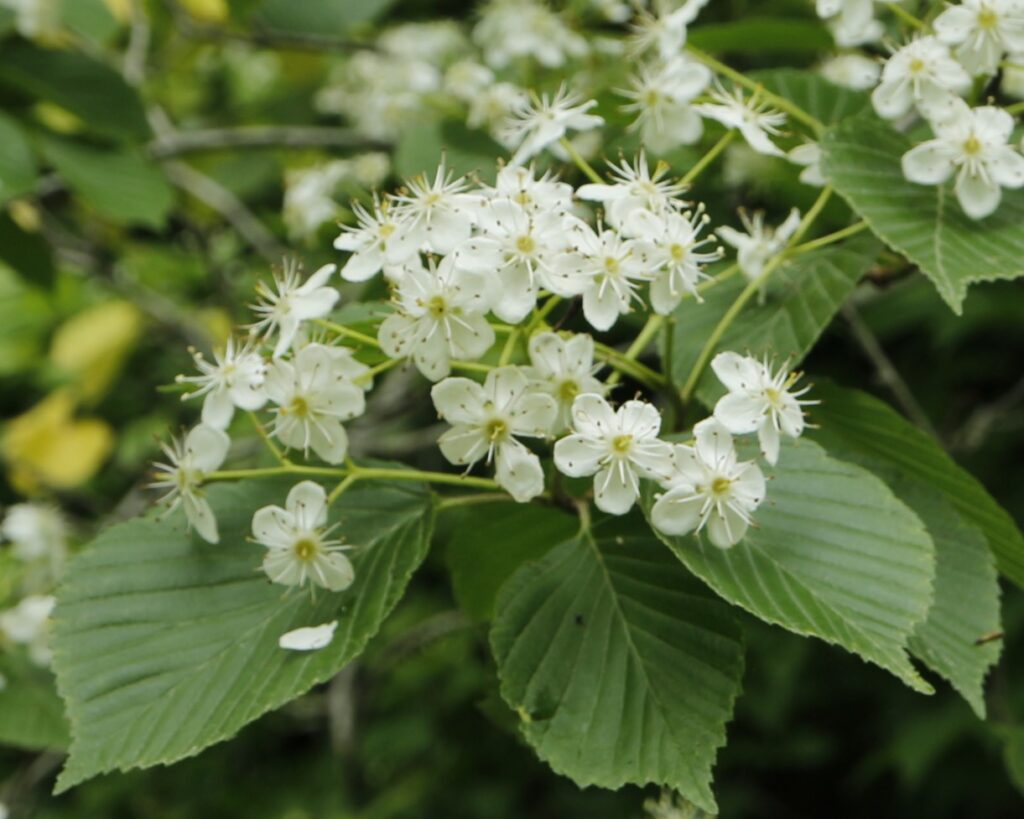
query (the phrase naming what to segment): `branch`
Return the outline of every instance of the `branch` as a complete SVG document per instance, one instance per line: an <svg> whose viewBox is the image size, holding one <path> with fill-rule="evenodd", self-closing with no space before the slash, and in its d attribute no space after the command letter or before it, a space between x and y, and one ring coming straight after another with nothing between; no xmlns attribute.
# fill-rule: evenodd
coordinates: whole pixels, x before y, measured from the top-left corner
<svg viewBox="0 0 1024 819"><path fill-rule="evenodd" d="M393 146L384 142L367 139L350 130L336 127L306 126L247 126L234 128L218 128L178 132L164 135L152 141L147 147L148 155L157 160L186 154L225 149L251 149L272 147L289 148L336 148L366 150L388 150Z"/></svg>

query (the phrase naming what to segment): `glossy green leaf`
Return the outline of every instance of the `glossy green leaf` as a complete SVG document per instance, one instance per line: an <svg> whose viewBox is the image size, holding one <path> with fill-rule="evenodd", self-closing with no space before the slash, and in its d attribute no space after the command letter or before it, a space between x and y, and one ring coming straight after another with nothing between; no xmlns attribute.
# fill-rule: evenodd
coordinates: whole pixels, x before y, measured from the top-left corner
<svg viewBox="0 0 1024 819"><path fill-rule="evenodd" d="M562 511L552 508L508 502L472 506L460 511L447 550L447 561L451 571L455 596L463 610L479 620L488 620L492 617L495 598L503 582L523 563L542 557L552 546L569 538L579 528L576 519Z"/></svg>
<svg viewBox="0 0 1024 819"><path fill-rule="evenodd" d="M892 478L890 485L899 497L919 516L931 535L936 551L936 574L934 586L934 599L926 620L918 625L908 644L910 651L930 668L944 677L966 700L981 720L985 717L984 681L989 670L1000 658L1001 640L992 640L979 644L979 638L998 633L1001 629L998 575L984 535L947 504L940 493L911 481Z"/></svg>
<svg viewBox="0 0 1024 819"><path fill-rule="evenodd" d="M932 600L935 565L934 546L919 518L899 500L884 483L865 469L830 458L820 446L808 440L783 445L778 467L764 470L769 480L768 498L756 512L756 524L739 544L725 551L710 544L703 535L662 538L692 572L707 582L722 597L770 623L838 645L887 670L918 691L932 692L907 657L906 645L916 626L924 620ZM652 504L656 492L649 490L645 498L646 509Z"/></svg>
<svg viewBox="0 0 1024 819"><path fill-rule="evenodd" d="M73 51L45 49L23 42L4 43L3 58L0 62L0 82L33 97L61 106L77 116L90 131L117 139L139 141L146 139L150 133L143 106L135 90L128 85L116 70L92 58Z"/></svg>
<svg viewBox="0 0 1024 819"><path fill-rule="evenodd" d="M901 157L913 146L909 138L874 116L856 116L838 125L822 138L823 170L837 191L888 245L915 263L931 280L947 304L959 314L970 283L1000 279L1014 279L1024 274L1024 191L1005 191L998 212L982 220L971 220L963 212L949 186L920 186L903 179Z"/></svg>
<svg viewBox="0 0 1024 819"><path fill-rule="evenodd" d="M0 691L0 743L31 749L65 749L69 742L68 727L62 702L58 695L52 673L47 669L36 667L26 657L8 650L0 655L0 677L3 681Z"/></svg>
<svg viewBox="0 0 1024 819"><path fill-rule="evenodd" d="M834 123L860 112L870 103L868 93L853 90L836 85L814 71L783 68L756 72L752 75L770 91L789 100L823 123L828 124ZM822 30L824 36L829 36Z"/></svg>
<svg viewBox="0 0 1024 819"><path fill-rule="evenodd" d="M817 21L806 19L786 19L749 16L744 19L720 23L704 23L691 29L688 35L688 41L701 49L714 52L768 55L782 55L790 57L798 53L817 53L832 47L832 39L825 28Z"/></svg>
<svg viewBox="0 0 1024 819"><path fill-rule="evenodd" d="M628 783L660 783L675 789L704 810L716 810L709 782L717 748L724 743L725 731L739 687L743 658L739 630L727 606L709 596L651 535L640 518L633 516L599 524L590 535L575 536L552 549L543 559L520 568L500 590L490 641L498 662L502 696L520 716L522 733L543 760L581 786L619 787Z"/></svg>
<svg viewBox="0 0 1024 819"><path fill-rule="evenodd" d="M918 481L937 491L964 519L980 528L986 537L1000 571L1020 586L1024 586L1024 538L1015 522L974 477L957 465L931 437L907 421L886 404L862 392L827 384L816 385L813 394L823 402L812 413L818 428L812 431L813 437L838 457L858 463L883 476L889 472Z"/></svg>
<svg viewBox="0 0 1024 819"><path fill-rule="evenodd" d="M42 142L44 153L72 190L101 215L119 224L136 224L159 229L164 225L175 200L174 191L158 166L145 158L133 149L102 149L65 140L48 138Z"/></svg>
<svg viewBox="0 0 1024 819"><path fill-rule="evenodd" d="M55 667L72 726L71 754L57 785L61 791L101 772L174 762L235 734L242 726L328 679L360 652L401 597L411 575L426 555L433 521L432 495L420 485L375 483L353 487L331 510L345 540L360 547L352 553L357 581L341 594L301 591L269 583L259 568L265 549L247 539L254 510L269 503L282 504L293 481L251 482L213 487L209 494L221 528L221 543L212 545L185 533L180 512L169 521L137 520L110 528L70 564L54 616ZM294 628L336 620L339 627L329 647L310 653L286 652L277 646L279 636Z"/></svg>
<svg viewBox="0 0 1024 819"><path fill-rule="evenodd" d="M772 277L763 299L754 296L716 345L716 351L733 351L789 361L795 367L811 349L878 254L878 242L862 237L843 244L799 255L781 265ZM679 386L685 382L709 336L745 286L747 281L739 274L707 291L703 304L691 299L684 300L673 314L675 321L671 353L662 359L671 361L671 378ZM709 407L724 391L711 369L707 367L697 385L696 396Z"/></svg>

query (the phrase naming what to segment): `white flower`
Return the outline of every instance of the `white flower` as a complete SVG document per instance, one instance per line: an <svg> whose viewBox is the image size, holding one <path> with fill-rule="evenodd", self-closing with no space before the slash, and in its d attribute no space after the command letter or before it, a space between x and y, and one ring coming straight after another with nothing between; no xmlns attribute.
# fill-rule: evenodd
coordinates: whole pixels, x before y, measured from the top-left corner
<svg viewBox="0 0 1024 819"><path fill-rule="evenodd" d="M539 458L514 437L544 437L551 427L557 414L557 404L550 395L529 391L529 379L519 367L506 366L491 370L482 385L465 378L446 378L432 388L431 396L440 416L453 426L439 438L439 446L445 457L453 464L470 466L486 456L488 464L493 460L496 468L496 480L517 502L526 502L543 491L544 477Z"/></svg>
<svg viewBox="0 0 1024 819"><path fill-rule="evenodd" d="M610 514L621 515L629 511L639 496L639 477L665 481L671 474L671 446L657 438L661 424L660 414L652 404L636 400L626 401L616 412L600 394L581 394L574 402L572 412L574 433L556 442L554 450L554 460L558 470L571 477L594 476L595 502L598 508Z"/></svg>
<svg viewBox="0 0 1024 819"><path fill-rule="evenodd" d="M276 329L278 337L273 354L275 358L284 355L291 346L303 321L323 317L330 313L339 297L338 291L326 284L337 267L332 264L324 265L308 278L304 283L300 283L300 267L293 261L286 261L281 274L274 274L274 289L260 281L256 289L261 301L252 306L253 311L261 318L250 327L254 333L262 332L269 337Z"/></svg>
<svg viewBox="0 0 1024 819"><path fill-rule="evenodd" d="M695 20L701 10L710 0L686 0L675 9L667 0L654 0L653 12L641 7L637 20L633 25L631 38L634 50L639 53L654 50L663 60L679 54L686 42L688 25Z"/></svg>
<svg viewBox="0 0 1024 819"><path fill-rule="evenodd" d="M522 57L532 57L545 67L558 69L568 58L583 56L587 51L586 40L567 26L559 16L544 4L529 0L492 0L480 11L480 19L472 33L473 40L479 47L486 61L492 66L499 69Z"/></svg>
<svg viewBox="0 0 1024 819"><path fill-rule="evenodd" d="M332 591L341 591L349 587L355 578L351 562L341 551L352 547L342 545L341 540L329 538L332 528L326 529L328 506L325 490L313 481L304 481L295 485L288 494L284 508L272 504L257 510L251 523L255 540L268 548L261 566L272 582L292 586L303 586L307 581Z"/></svg>
<svg viewBox="0 0 1024 819"><path fill-rule="evenodd" d="M796 438L802 434L805 426L803 407L818 402L800 399L811 387L792 392L791 388L799 377L799 373L791 373L784 367L773 373L767 362L760 362L750 356L744 357L732 352L724 352L716 355L711 364L716 375L729 392L717 401L713 415L731 434L739 435L757 432L762 453L769 464L776 464L780 446L780 435Z"/></svg>
<svg viewBox="0 0 1024 819"><path fill-rule="evenodd" d="M877 61L861 54L853 53L834 55L823 62L818 69L822 76L831 82L842 87L854 90L867 90L873 88L878 83L881 72L881 67Z"/></svg>
<svg viewBox="0 0 1024 819"><path fill-rule="evenodd" d="M312 651L322 649L331 643L338 624L337 620L317 626L297 628L281 635L278 640L279 648L296 651Z"/></svg>
<svg viewBox="0 0 1024 819"><path fill-rule="evenodd" d="M1024 52L1010 54L1004 66L1000 80L1000 92L1017 100L1024 99Z"/></svg>
<svg viewBox="0 0 1024 819"><path fill-rule="evenodd" d="M525 101L514 108L502 131L502 143L516 148L509 165L519 165L550 147L555 156L564 160L568 159L566 152L558 143L570 130L585 131L601 126L604 121L602 117L586 113L597 104L595 100L582 101L563 87L552 97L544 93L537 99Z"/></svg>
<svg viewBox="0 0 1024 819"><path fill-rule="evenodd" d="M336 368L334 354L331 349L319 344L309 344L301 349L291 361L276 360L267 371L265 389L269 399L277 406L270 433L289 448L300 449L307 453L311 449L326 462L336 464L344 461L348 450L348 439L343 422L361 415L365 408L364 391L352 383L341 368Z"/></svg>
<svg viewBox="0 0 1024 819"><path fill-rule="evenodd" d="M798 179L805 184L817 187L821 187L828 183L821 168L822 153L819 143L808 142L790 149L787 155L790 161L803 167Z"/></svg>
<svg viewBox="0 0 1024 819"><path fill-rule="evenodd" d="M751 523L751 515L765 498L765 478L755 462L739 462L730 433L715 418L708 418L694 427L695 446L676 445L673 450L674 473L667 484L668 491L658 497L651 511L651 524L664 534L678 536L706 529L711 543L720 548L729 548L741 540Z"/></svg>
<svg viewBox="0 0 1024 819"><path fill-rule="evenodd" d="M398 217L411 240L428 252L444 255L450 252L459 244L469 238L473 229L474 215L479 206L480 195L466 193L469 184L461 177L456 178L442 160L431 182L424 173L406 183L407 191L393 197Z"/></svg>
<svg viewBox="0 0 1024 819"><path fill-rule="evenodd" d="M495 77L493 71L473 59L465 58L454 63L448 67L444 76L444 87L446 91L464 102L471 103L480 94L486 92L487 88L494 84Z"/></svg>
<svg viewBox="0 0 1024 819"><path fill-rule="evenodd" d="M56 602L54 597L47 595L32 595L24 598L13 608L0 612L0 630L11 642L28 646L30 659L39 666L48 666L53 657L49 647L48 622Z"/></svg>
<svg viewBox="0 0 1024 819"><path fill-rule="evenodd" d="M973 219L982 219L995 211L1001 199L1001 188L1019 188L1024 186L1024 159L1009 142L1014 126L1013 117L1003 109L987 106L971 109L962 100L957 100L954 112L948 119L933 124L937 137L916 146L902 157L903 174L912 182L925 185L940 185L956 174L955 191L964 212Z"/></svg>
<svg viewBox="0 0 1024 819"><path fill-rule="evenodd" d="M719 86L710 91L710 96L715 102L699 104L693 107L701 115L717 121L729 129L737 129L752 149L759 153L772 156L784 156L784 152L771 141L771 137L782 135L781 127L786 121L786 114L772 109L767 103L758 103L756 93L747 99L740 87L734 86L730 92Z"/></svg>
<svg viewBox="0 0 1024 819"><path fill-rule="evenodd" d="M645 154L642 150L631 165L623 158L619 165L608 163L612 180L610 184L586 184L577 189L577 196L584 200L601 202L604 206L607 222L627 235L633 235L632 220L640 210L645 210L657 216L685 207L688 203L679 198L685 188L670 176L671 169L665 162L659 162L652 173L648 167Z"/></svg>
<svg viewBox="0 0 1024 819"><path fill-rule="evenodd" d="M494 332L485 316L489 309L488 280L483 276L467 272L456 265L453 256L446 256L435 268L433 260L429 269L410 270L397 287L396 297L397 311L386 318L378 330L378 339L384 352L392 358L411 358L424 376L434 382L450 373L451 360L473 361L484 354L494 342Z"/></svg>
<svg viewBox="0 0 1024 819"><path fill-rule="evenodd" d="M195 384L199 388L182 396L182 401L203 395L202 422L218 429L226 429L232 420L235 408L251 411L260 409L268 400L262 389L266 373L266 365L263 359L254 349L253 339L251 335L241 346L237 346L233 338L229 338L223 352L214 351L214 363L209 362L200 351L193 352L193 357L200 376L176 376L176 383Z"/></svg>
<svg viewBox="0 0 1024 819"><path fill-rule="evenodd" d="M884 31L882 25L874 19L873 0L817 0L816 5L818 16L827 19L837 45L844 47L854 46L877 40Z"/></svg>
<svg viewBox="0 0 1024 819"><path fill-rule="evenodd" d="M529 97L525 90L509 82L497 82L488 86L470 100L466 123L469 128L486 128L496 140L509 150L516 148L515 134L510 135L506 133L505 126L512 112L528 104Z"/></svg>
<svg viewBox="0 0 1024 819"><path fill-rule="evenodd" d="M10 506L0 528L0 534L12 543L12 553L19 559L25 562L46 559L58 563L62 561L67 541L67 529L63 516L55 506L41 503L21 503Z"/></svg>
<svg viewBox="0 0 1024 819"><path fill-rule="evenodd" d="M577 334L566 340L554 332L544 332L533 335L528 343L531 366L524 369L531 381L532 388L550 394L557 403L558 411L551 428L551 432L560 433L571 425L571 407L577 396L586 393L603 394L607 387L593 375L598 368L594 364L594 341L588 334Z"/></svg>
<svg viewBox="0 0 1024 819"><path fill-rule="evenodd" d="M801 219L799 211L794 208L784 222L775 229L765 226L763 212L757 212L750 216L745 210L739 212L746 234L728 226L717 227L717 235L728 244L737 249L740 269L749 280L755 280L760 276L766 263L783 250L797 229Z"/></svg>
<svg viewBox="0 0 1024 819"><path fill-rule="evenodd" d="M1024 4L1019 0L962 0L959 5L950 6L936 18L933 25L937 36L944 44L957 46L956 57L968 72L974 75L994 74L999 68L999 64L1005 52L1024 50Z"/></svg>
<svg viewBox="0 0 1024 819"><path fill-rule="evenodd" d="M534 307L541 287L566 297L580 292L571 272L564 263L564 254L571 250L564 213L557 210L539 210L533 214L512 201L499 199L488 202L479 212L478 221L481 233L461 245L454 253L456 265L470 272L491 278L494 291L491 306L495 314L504 321L518 324Z"/></svg>
<svg viewBox="0 0 1024 819"><path fill-rule="evenodd" d="M667 212L657 217L648 211L639 211L633 222L639 241L636 247L655 274L650 289L651 306L659 315L668 315L677 307L686 292L700 300L697 286L702 278L708 278L702 267L721 258L724 252L720 246L710 251L700 249L717 241L714 233L701 238L701 232L710 220L701 205L695 211L682 213Z"/></svg>
<svg viewBox="0 0 1024 819"><path fill-rule="evenodd" d="M681 145L690 145L698 141L703 133L703 123L699 115L689 103L707 87L712 77L711 71L701 64L678 56L656 67L642 66L630 82L630 88L618 91L631 102L621 109L635 114L636 118L630 128L639 130L643 144L655 153L665 153Z"/></svg>
<svg viewBox="0 0 1024 819"><path fill-rule="evenodd" d="M547 213L568 213L572 205L573 189L571 185L559 181L550 170L537 178L533 166L505 166L498 171L494 186L480 189L484 199L480 206L485 206L486 200L510 200L531 215L539 215Z"/></svg>
<svg viewBox="0 0 1024 819"><path fill-rule="evenodd" d="M195 529L202 538L211 543L217 543L219 539L216 519L201 487L207 475L217 470L225 459L231 442L228 436L221 430L206 424L197 424L182 440L174 438L170 445L161 445L169 462L153 464L156 471L151 487L168 490L160 502L171 501L168 514L180 504L184 511L188 524Z"/></svg>
<svg viewBox="0 0 1024 819"><path fill-rule="evenodd" d="M570 234L576 251L565 264L572 265L574 282L582 295L584 316L590 325L600 331L609 331L620 315L630 312L632 300L640 301L637 293L640 283L652 281L653 272L642 252L632 240L623 239L619 233L605 229L595 230L585 223L579 222Z"/></svg>
<svg viewBox="0 0 1024 819"><path fill-rule="evenodd" d="M416 257L421 239L421 235L412 230L410 222L404 211L377 203L372 214L358 203L352 203L352 209L358 220L358 226L342 226L343 233L334 240L334 248L353 253L341 270L341 277L348 281L365 281L381 271L392 280L399 280L403 274L403 266Z"/></svg>
<svg viewBox="0 0 1024 819"><path fill-rule="evenodd" d="M312 236L325 223L335 218L338 208L334 195L338 185L352 174L352 163L347 160L336 160L315 166L288 170L285 175L283 218L292 238L306 238Z"/></svg>
<svg viewBox="0 0 1024 819"><path fill-rule="evenodd" d="M881 81L872 94L872 102L877 113L884 118L897 119L903 116L915 105L922 115L930 119L945 116L958 95L965 93L971 86L970 76L950 53L948 47L932 36L916 38L896 51L886 62L881 75Z"/></svg>

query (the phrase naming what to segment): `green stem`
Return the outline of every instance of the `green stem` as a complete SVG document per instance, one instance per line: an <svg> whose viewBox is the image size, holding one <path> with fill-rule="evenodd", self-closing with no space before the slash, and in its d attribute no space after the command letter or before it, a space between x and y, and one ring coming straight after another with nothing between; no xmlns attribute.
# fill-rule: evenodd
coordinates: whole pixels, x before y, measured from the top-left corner
<svg viewBox="0 0 1024 819"><path fill-rule="evenodd" d="M247 414L251 422L255 428L259 436L278 462L283 465L290 465L290 461L284 455L278 446L273 442L264 426L254 412L250 411Z"/></svg>
<svg viewBox="0 0 1024 819"><path fill-rule="evenodd" d="M861 221L852 225L819 238L796 246L790 249L789 255L796 255L808 252L837 242L862 232L869 227L867 221Z"/></svg>
<svg viewBox="0 0 1024 819"><path fill-rule="evenodd" d="M773 273L790 254L822 211L831 196L832 191L831 187L826 187L805 215L785 248L767 262L761 274L756 278L749 282L720 320L705 343L680 393L683 404L689 402L700 378L721 339L754 294L766 284Z"/></svg>
<svg viewBox="0 0 1024 819"><path fill-rule="evenodd" d="M919 19L896 3L892 2L886 4L888 9L905 23L914 28L921 31L926 31L929 27L925 22Z"/></svg>
<svg viewBox="0 0 1024 819"><path fill-rule="evenodd" d="M561 302L561 298L557 295L551 295L540 308L536 310L532 318L525 331L526 338L529 338L537 327L544 322L550 314Z"/></svg>
<svg viewBox="0 0 1024 819"><path fill-rule="evenodd" d="M328 505L332 505L337 498L339 497L361 477L357 474L350 474L339 483L332 492L328 495L327 500Z"/></svg>
<svg viewBox="0 0 1024 819"><path fill-rule="evenodd" d="M601 343L595 341L595 355L614 369L655 390L662 386L665 382L664 376L656 371L640 363L626 358L622 352Z"/></svg>
<svg viewBox="0 0 1024 819"><path fill-rule="evenodd" d="M491 371L493 367L483 363L463 361L454 361L453 359L450 363L452 369L460 370L470 372L476 372L487 373Z"/></svg>
<svg viewBox="0 0 1024 819"><path fill-rule="evenodd" d="M623 355L624 360L634 361L646 348L650 342L660 329L664 321L664 317L656 314L652 314L636 338ZM616 371L611 374L606 383L610 386L617 384L621 379L622 371Z"/></svg>
<svg viewBox="0 0 1024 819"><path fill-rule="evenodd" d="M734 139L737 133L735 130L729 130L696 162L684 176L680 178L679 182L684 188L688 188L696 179L725 149Z"/></svg>
<svg viewBox="0 0 1024 819"><path fill-rule="evenodd" d="M352 380L354 384L361 384L370 381L378 375L402 363L406 359L390 359L371 368L366 372Z"/></svg>
<svg viewBox="0 0 1024 819"><path fill-rule="evenodd" d="M727 77L735 83L756 92L763 98L767 100L775 107L787 113L795 119L803 123L820 135L824 130L823 123L789 100L765 89L761 84L739 72L692 45L687 45L686 50L697 60L713 70L717 74Z"/></svg>
<svg viewBox="0 0 1024 819"><path fill-rule="evenodd" d="M591 181L597 184L606 184L601 177L587 161L581 156L577 150L568 139L563 137L560 141L561 146L564 148L574 163Z"/></svg>
<svg viewBox="0 0 1024 819"><path fill-rule="evenodd" d="M488 503L499 502L507 502L509 497L499 494L474 494L439 498L437 505L437 511L445 511L449 509Z"/></svg>
<svg viewBox="0 0 1024 819"><path fill-rule="evenodd" d="M377 339L360 332L324 319L314 319L315 323L341 336L347 337L360 342L366 345L379 348L380 345Z"/></svg>
<svg viewBox="0 0 1024 819"><path fill-rule="evenodd" d="M285 475L303 475L342 478L346 489L356 480L388 480L422 482L468 487L500 492L501 488L494 480L470 476L410 469L366 467L355 466L336 468L305 466L291 464L287 466L216 471L205 476L204 481L240 480L254 478L278 477Z"/></svg>
<svg viewBox="0 0 1024 819"><path fill-rule="evenodd" d="M389 480L425 482L468 487L496 491L502 491L500 486L494 480L470 476L427 471L393 468L369 468L359 467L352 473L362 480Z"/></svg>

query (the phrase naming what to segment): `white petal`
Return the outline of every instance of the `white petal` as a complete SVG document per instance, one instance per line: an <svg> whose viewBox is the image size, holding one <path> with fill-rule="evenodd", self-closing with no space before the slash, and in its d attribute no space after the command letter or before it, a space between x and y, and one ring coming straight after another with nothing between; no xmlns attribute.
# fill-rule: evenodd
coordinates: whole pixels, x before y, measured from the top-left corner
<svg viewBox="0 0 1024 819"><path fill-rule="evenodd" d="M748 525L744 519L730 509L726 507L721 515L714 511L708 521L706 529L711 543L718 548L727 549L739 542L747 531Z"/></svg>
<svg viewBox="0 0 1024 819"><path fill-rule="evenodd" d="M188 433L185 440L185 448L191 459L192 466L205 473L216 471L224 461L230 445L230 440L226 433L206 424L199 424Z"/></svg>
<svg viewBox="0 0 1024 819"><path fill-rule="evenodd" d="M739 435L752 433L758 429L765 417L768 407L764 400L748 392L736 392L726 394L717 403L714 409L714 416L730 433Z"/></svg>
<svg viewBox="0 0 1024 819"><path fill-rule="evenodd" d="M498 447L496 458L496 480L517 502L524 503L542 493L544 488L544 474L538 457L516 440L508 440Z"/></svg>
<svg viewBox="0 0 1024 819"><path fill-rule="evenodd" d="M254 514L252 522L252 529L255 539L260 543L270 548L279 550L288 549L292 542L295 523L294 517L291 513L276 505L270 505L258 509Z"/></svg>
<svg viewBox="0 0 1024 819"><path fill-rule="evenodd" d="M735 459L735 450L732 438L727 429L715 418L711 417L700 422L694 428L694 434L696 441L695 449L701 460L708 464L714 464L718 465L731 462Z"/></svg>
<svg viewBox="0 0 1024 819"><path fill-rule="evenodd" d="M541 437L548 434L555 422L558 412L558 404L551 395L535 392L523 396L516 402L511 414L513 434L535 437Z"/></svg>
<svg viewBox="0 0 1024 819"><path fill-rule="evenodd" d="M484 412L483 406L484 400L483 390L479 384L466 378L456 377L445 379L434 385L431 391L431 396L439 415L451 424L476 424L481 422Z"/></svg>
<svg viewBox="0 0 1024 819"><path fill-rule="evenodd" d="M615 413L609 404L602 396L590 393L577 396L573 403L572 412L573 424L576 431L586 436L594 438L609 434L615 428L616 422Z"/></svg>
<svg viewBox="0 0 1024 819"><path fill-rule="evenodd" d="M493 328L483 315L479 315L462 317L462 322L451 324L451 357L457 360L475 360L484 355L494 342L495 336Z"/></svg>
<svg viewBox="0 0 1024 819"><path fill-rule="evenodd" d="M309 568L309 577L318 585L335 592L342 591L352 585L355 578L354 571L351 563L347 557L339 552L332 552L315 557Z"/></svg>
<svg viewBox="0 0 1024 819"><path fill-rule="evenodd" d="M645 477L663 482L669 480L673 473L673 465L672 448L669 443L658 440L647 440L634 444L630 454L630 460L640 473Z"/></svg>
<svg viewBox="0 0 1024 819"><path fill-rule="evenodd" d="M481 428L477 426L460 426L448 430L440 437L438 444L442 453L448 461L456 465L468 465L476 462L487 453L490 442L488 438Z"/></svg>
<svg viewBox="0 0 1024 819"><path fill-rule="evenodd" d="M327 519L327 506L326 493L322 486L313 481L305 480L292 487L287 497L285 507L294 517L298 529L312 530L323 526Z"/></svg>
<svg viewBox="0 0 1024 819"><path fill-rule="evenodd" d="M279 648L297 651L309 651L321 649L329 645L332 640L338 624L336 620L319 626L297 628L280 636L278 642Z"/></svg>
<svg viewBox="0 0 1024 819"><path fill-rule="evenodd" d="M912 91L909 82L902 79L896 80L883 80L875 89L872 94L872 102L877 113L885 119L896 119L903 116L909 111L913 101Z"/></svg>
<svg viewBox="0 0 1024 819"><path fill-rule="evenodd" d="M639 494L639 479L629 464L622 460L616 459L598 472L594 477L595 504L600 510L613 515L624 515L632 508Z"/></svg>
<svg viewBox="0 0 1024 819"><path fill-rule="evenodd" d="M311 427L309 438L309 445L319 457L329 464L338 464L344 461L348 451L348 437L345 429L341 422L333 418L320 419L318 424Z"/></svg>
<svg viewBox="0 0 1024 819"><path fill-rule="evenodd" d="M994 180L1003 187L1010 188L1019 188L1024 186L1024 157L1009 146L993 152L993 158L989 160L988 169Z"/></svg>
<svg viewBox="0 0 1024 819"><path fill-rule="evenodd" d="M654 527L666 535L679 536L687 534L695 530L700 523L703 498L693 493L692 487L687 486L673 489L660 496L651 509L651 521Z"/></svg>
<svg viewBox="0 0 1024 819"><path fill-rule="evenodd" d="M554 460L557 467L562 473L570 477L585 477L593 474L598 470L601 459L607 454L607 450L597 442L592 439L579 434L573 434L557 441L554 447Z"/></svg>
<svg viewBox="0 0 1024 819"><path fill-rule="evenodd" d="M780 434L771 419L765 419L758 429L758 435L761 452L766 461L773 466L777 463L780 446Z"/></svg>
<svg viewBox="0 0 1024 819"><path fill-rule="evenodd" d="M972 176L961 170L955 186L957 197L965 213L972 219L982 219L995 211L1001 199L1001 189L996 182L981 176Z"/></svg>
<svg viewBox="0 0 1024 819"><path fill-rule="evenodd" d="M375 248L370 250L354 253L341 270L341 276L345 281L358 282L367 280L380 271L384 260L383 253Z"/></svg>
<svg viewBox="0 0 1024 819"><path fill-rule="evenodd" d="M731 392L744 391L757 388L761 383L763 371L762 365L750 356L742 356L734 352L723 352L716 355L711 363L711 367L722 384Z"/></svg>
<svg viewBox="0 0 1024 819"><path fill-rule="evenodd" d="M182 506L188 521L201 537L209 543L218 543L219 537L216 518L207 500L202 497L198 497L191 493L184 493L182 497Z"/></svg>
<svg viewBox="0 0 1024 819"><path fill-rule="evenodd" d="M203 423L221 430L228 428L234 413L234 404L228 390L224 388L218 388L211 391L205 396L202 409L202 419Z"/></svg>
<svg viewBox="0 0 1024 819"><path fill-rule="evenodd" d="M902 167L904 175L909 181L919 184L930 185L940 184L946 181L953 172L954 166L948 149L943 142L936 140L931 140L915 147L902 156Z"/></svg>
<svg viewBox="0 0 1024 819"><path fill-rule="evenodd" d="M636 439L650 438L656 436L660 430L662 421L661 416L656 407L648 402L636 400L631 400L624 403L619 409L616 415L621 424L622 431L631 435Z"/></svg>

